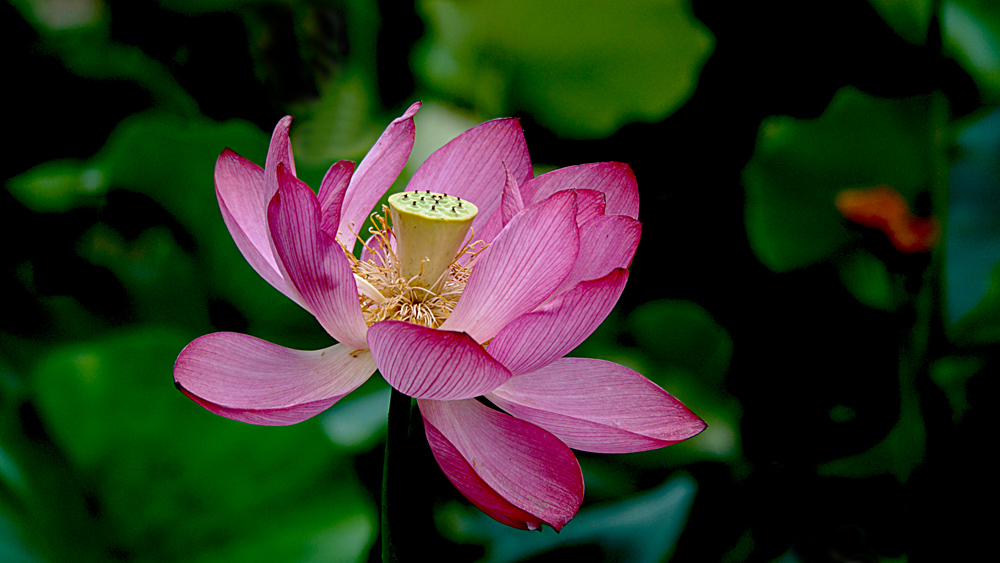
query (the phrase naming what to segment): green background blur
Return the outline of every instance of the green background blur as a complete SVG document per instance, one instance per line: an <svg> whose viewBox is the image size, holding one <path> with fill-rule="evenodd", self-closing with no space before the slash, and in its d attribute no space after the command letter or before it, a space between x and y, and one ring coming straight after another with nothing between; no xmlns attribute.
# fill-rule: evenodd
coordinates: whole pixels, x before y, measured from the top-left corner
<svg viewBox="0 0 1000 563"><path fill-rule="evenodd" d="M573 355L609 359L636 369L682 400L710 425L696 439L657 451L624 455L579 454L588 492L579 514L560 534L519 532L493 522L458 494L436 466L418 424L408 445L411 498L403 554L435 561L751 561L780 562L969 561L987 541L987 453L997 439L985 403L996 391L1000 314L1000 5L990 0L878 0L741 2L664 0L425 0L409 3L341 0L10 0L2 6L7 131L0 207L2 311L0 318L0 562L285 562L378 561L378 511L387 387L377 376L323 415L290 428L255 427L214 416L172 387L172 361L192 338L217 330L241 331L292 348L316 349L332 343L313 318L258 277L240 255L223 224L213 189L213 163L225 146L262 165L271 130L281 115L295 115L291 136L300 177L313 187L336 159L360 160L385 126L415 100L423 100L414 150L397 190L432 151L479 121L519 116L537 173L567 165L612 160L631 163L639 181L643 235L625 292L611 317ZM882 184L895 186L918 214L938 217L944 234L932 253L901 254L881 232L847 223L832 204L837 191Z"/></svg>

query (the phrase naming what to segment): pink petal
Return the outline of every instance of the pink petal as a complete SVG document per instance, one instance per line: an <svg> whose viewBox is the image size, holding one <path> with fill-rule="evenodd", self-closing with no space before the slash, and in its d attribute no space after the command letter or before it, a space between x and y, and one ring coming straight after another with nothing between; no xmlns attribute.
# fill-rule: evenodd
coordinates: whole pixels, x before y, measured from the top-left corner
<svg viewBox="0 0 1000 563"><path fill-rule="evenodd" d="M556 435L571 448L600 453L623 453L649 450L672 444L694 436L706 427L705 423L679 401L641 375L627 368L607 361L582 358L562 358L538 371L513 378L486 396L494 403L514 416L537 425Z"/></svg>
<svg viewBox="0 0 1000 563"><path fill-rule="evenodd" d="M577 225L581 226L594 217L605 214L606 204L606 197L604 193L596 190L586 189L576 189L578 206L577 215Z"/></svg>
<svg viewBox="0 0 1000 563"><path fill-rule="evenodd" d="M580 252L572 270L554 293L557 294L573 286L581 281L600 278L619 268L627 268L630 264L639 242L641 234L641 223L625 215L603 215L592 219L579 228L580 244Z"/></svg>
<svg viewBox="0 0 1000 563"><path fill-rule="evenodd" d="M218 158L215 170L215 181L217 197L224 221L237 246L248 262L260 276L277 289L295 301L299 300L297 293L288 287L277 266L271 246L270 234L266 218L267 199L265 199L264 172L257 166L227 148Z"/></svg>
<svg viewBox="0 0 1000 563"><path fill-rule="evenodd" d="M582 282L534 311L521 316L506 326L491 342L488 349L490 355L510 370L515 376L537 370L564 356L587 338L607 316L617 302L628 278L628 270L616 269L605 277L595 280Z"/></svg>
<svg viewBox="0 0 1000 563"><path fill-rule="evenodd" d="M591 189L603 192L607 196L606 215L625 215L637 219L639 207L638 189L634 174L627 164L611 162L578 165L558 169L542 175L520 186L526 205L542 200L559 191L569 189Z"/></svg>
<svg viewBox="0 0 1000 563"><path fill-rule="evenodd" d="M434 456L453 485L475 505L502 524L524 529L540 529L543 522L558 531L576 514L583 499L584 485L580 467L573 453L555 437L539 428L489 408L474 400L444 402L420 400L418 404L425 423L425 431Z"/></svg>
<svg viewBox="0 0 1000 563"><path fill-rule="evenodd" d="M272 135L266 159L264 176L265 180L264 207L278 190L277 169L278 165L283 163L293 177L296 173L289 135L289 131L292 121L292 116L284 116L276 125Z"/></svg>
<svg viewBox="0 0 1000 563"><path fill-rule="evenodd" d="M532 169L527 147L519 121L515 119L498 119L483 123L467 131L433 153L420 167L407 186L407 190L428 190L461 197L475 204L479 211L471 227L480 239L486 223L500 204L501 195L505 181L505 167L520 184L532 177ZM487 243L492 239L483 238Z"/></svg>
<svg viewBox="0 0 1000 563"><path fill-rule="evenodd" d="M520 192L516 178L509 171L505 169L505 173L506 177L501 199L500 213L502 218L502 225L506 226L514 216L524 208L524 204Z"/></svg>
<svg viewBox="0 0 1000 563"><path fill-rule="evenodd" d="M318 196L322 219L321 228L330 236L336 238L339 225L343 201L355 167L353 161L341 160L332 165L322 180L319 191Z"/></svg>
<svg viewBox="0 0 1000 563"><path fill-rule="evenodd" d="M318 351L302 351L285 348L247 335L222 332L199 337L182 351L174 366L174 380L182 392L209 410L226 417L249 423L267 425L287 425L303 421L325 410L364 382L376 369L370 353L340 344Z"/></svg>
<svg viewBox="0 0 1000 563"><path fill-rule="evenodd" d="M302 298L302 302L332 337L354 348L366 349L365 333L367 329L360 307L356 283L343 250L336 241L322 230L319 204L316 196L309 187L286 171L283 165L279 165L277 173L280 187L268 208L268 217L275 249L281 261L282 272Z"/></svg>
<svg viewBox="0 0 1000 563"><path fill-rule="evenodd" d="M430 328L402 321L382 321L372 325L368 332L368 343L380 371L388 383L401 392L411 397L444 400L464 399L479 396L497 387L511 376L510 372L486 353L484 349L466 334Z"/></svg>
<svg viewBox="0 0 1000 563"><path fill-rule="evenodd" d="M441 329L467 332L478 342L486 342L517 317L532 310L546 299L572 269L579 251L579 239L575 219L575 193L561 192L544 201L529 207L513 218L477 260L458 304Z"/></svg>
<svg viewBox="0 0 1000 563"><path fill-rule="evenodd" d="M413 117L421 107L421 102L415 102L398 118L391 122L376 143L361 162L348 187L343 202L337 238L349 250L353 250L358 232L374 206L396 179L406 164L413 146L415 134Z"/></svg>

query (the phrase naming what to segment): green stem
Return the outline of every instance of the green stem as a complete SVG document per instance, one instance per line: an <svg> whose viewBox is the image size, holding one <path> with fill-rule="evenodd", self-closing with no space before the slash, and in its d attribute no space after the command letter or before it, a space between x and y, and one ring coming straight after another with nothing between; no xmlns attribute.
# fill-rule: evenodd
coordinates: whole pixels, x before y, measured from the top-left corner
<svg viewBox="0 0 1000 563"><path fill-rule="evenodd" d="M399 499L404 498L405 484L400 483L406 476L404 462L401 453L405 451L412 405L411 398L392 388L389 408L383 474L381 524L381 533L382 559L383 563L395 563L401 561L399 541L395 542L391 531L404 529L405 523L399 523L402 514L406 515Z"/></svg>

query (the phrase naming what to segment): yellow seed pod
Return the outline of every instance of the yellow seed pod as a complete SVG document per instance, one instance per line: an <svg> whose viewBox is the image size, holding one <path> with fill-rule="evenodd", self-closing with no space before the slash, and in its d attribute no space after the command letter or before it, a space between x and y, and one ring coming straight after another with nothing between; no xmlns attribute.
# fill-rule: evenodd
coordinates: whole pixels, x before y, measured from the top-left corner
<svg viewBox="0 0 1000 563"><path fill-rule="evenodd" d="M458 197L427 191L411 191L394 194L388 200L396 244L396 253L401 277L410 281L411 286L432 288L451 264L462 247L472 222L478 211L475 205Z"/></svg>

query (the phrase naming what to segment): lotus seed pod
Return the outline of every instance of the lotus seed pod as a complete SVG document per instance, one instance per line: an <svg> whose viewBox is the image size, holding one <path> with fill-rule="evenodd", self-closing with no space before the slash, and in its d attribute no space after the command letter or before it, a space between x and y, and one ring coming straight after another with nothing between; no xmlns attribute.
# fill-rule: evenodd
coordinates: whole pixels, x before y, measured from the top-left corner
<svg viewBox="0 0 1000 563"><path fill-rule="evenodd" d="M449 267L462 247L472 222L478 211L475 205L458 197L427 191L411 191L394 194L388 199L396 245L396 253L401 277L410 281L411 286L431 288Z"/></svg>

